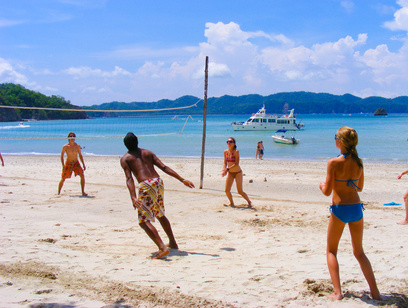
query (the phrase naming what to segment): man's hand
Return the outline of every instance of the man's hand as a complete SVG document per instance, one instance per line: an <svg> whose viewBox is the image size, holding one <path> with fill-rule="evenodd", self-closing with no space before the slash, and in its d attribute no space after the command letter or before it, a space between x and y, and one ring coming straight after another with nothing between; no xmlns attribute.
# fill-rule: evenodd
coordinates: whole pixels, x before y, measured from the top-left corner
<svg viewBox="0 0 408 308"><path fill-rule="evenodd" d="M133 199L132 197L132 203L135 210L137 209L141 209L141 207L143 204L143 202L142 201L138 199Z"/></svg>
<svg viewBox="0 0 408 308"><path fill-rule="evenodd" d="M184 185L190 188L195 188L194 184L190 181L185 179L183 179L182 182Z"/></svg>

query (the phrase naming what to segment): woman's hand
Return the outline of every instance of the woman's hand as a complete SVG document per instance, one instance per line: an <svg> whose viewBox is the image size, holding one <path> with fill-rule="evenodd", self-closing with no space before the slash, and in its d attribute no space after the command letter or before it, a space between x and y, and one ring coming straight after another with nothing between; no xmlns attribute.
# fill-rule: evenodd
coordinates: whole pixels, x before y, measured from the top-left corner
<svg viewBox="0 0 408 308"><path fill-rule="evenodd" d="M319 185L319 188L322 192L325 185L325 182L321 182Z"/></svg>

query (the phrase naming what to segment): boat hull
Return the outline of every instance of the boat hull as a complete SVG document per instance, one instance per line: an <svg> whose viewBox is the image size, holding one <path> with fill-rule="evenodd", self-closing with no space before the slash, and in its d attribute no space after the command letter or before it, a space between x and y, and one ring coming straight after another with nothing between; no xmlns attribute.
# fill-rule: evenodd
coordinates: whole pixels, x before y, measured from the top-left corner
<svg viewBox="0 0 408 308"><path fill-rule="evenodd" d="M272 137L274 141L274 142L282 144L298 144L300 140L293 137L291 138L289 137L273 136Z"/></svg>
<svg viewBox="0 0 408 308"><path fill-rule="evenodd" d="M291 124L282 125L276 124L236 124L232 123L231 125L232 125L234 131L276 131L279 129L285 129L291 131L295 131L299 130L299 128L295 123Z"/></svg>
<svg viewBox="0 0 408 308"><path fill-rule="evenodd" d="M234 131L276 131L280 129L295 131L305 126L296 123L296 119L294 115L294 109L291 110L289 115L279 117L275 115L270 115L266 114L265 106L263 106L257 113L252 115L247 121L243 122L231 122Z"/></svg>

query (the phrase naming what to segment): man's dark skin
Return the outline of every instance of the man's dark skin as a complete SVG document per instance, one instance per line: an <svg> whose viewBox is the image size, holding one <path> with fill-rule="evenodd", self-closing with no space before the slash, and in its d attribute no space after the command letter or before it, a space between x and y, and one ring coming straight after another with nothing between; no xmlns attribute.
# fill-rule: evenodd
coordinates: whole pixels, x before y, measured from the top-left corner
<svg viewBox="0 0 408 308"><path fill-rule="evenodd" d="M138 182L160 177L155 169L155 165L164 172L173 177L179 180L185 185L191 188L195 187L193 183L184 179L172 169L161 162L161 160L152 152L148 150L139 148L137 138L133 133L128 133L125 139L125 144L129 150L120 160L121 165L125 173L126 178L126 182L130 195L134 209L140 208L143 202L137 198L135 182L134 183L133 174ZM169 220L164 216L158 219L169 239L169 246L165 245L159 235L157 230L151 222L143 222L139 224L159 248L156 258L161 258L169 253L168 248L169 247L177 250L178 246L174 237Z"/></svg>

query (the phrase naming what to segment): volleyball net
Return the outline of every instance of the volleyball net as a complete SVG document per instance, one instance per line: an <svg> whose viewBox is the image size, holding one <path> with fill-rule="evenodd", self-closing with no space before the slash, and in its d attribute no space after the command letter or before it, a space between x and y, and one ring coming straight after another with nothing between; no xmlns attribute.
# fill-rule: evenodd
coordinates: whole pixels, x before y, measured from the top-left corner
<svg viewBox="0 0 408 308"><path fill-rule="evenodd" d="M161 136L182 134L188 124L197 123L188 111L197 106L201 99L200 99L192 105L166 108L146 109L110 110L88 109L67 109L27 106L14 106L0 105L0 119L12 116L15 116L16 121L0 121L0 140L31 140L54 139L67 139L68 132L75 132L77 139L94 139L123 138L127 132L133 132L139 136Z"/></svg>

